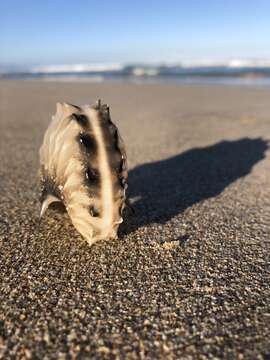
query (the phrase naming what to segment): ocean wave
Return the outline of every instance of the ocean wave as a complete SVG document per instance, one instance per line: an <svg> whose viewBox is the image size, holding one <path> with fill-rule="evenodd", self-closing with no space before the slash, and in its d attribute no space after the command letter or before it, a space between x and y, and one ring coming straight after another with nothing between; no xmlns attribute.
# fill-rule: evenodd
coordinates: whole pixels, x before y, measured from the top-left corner
<svg viewBox="0 0 270 360"><path fill-rule="evenodd" d="M57 73L80 73L91 72L95 73L119 71L123 70L124 66L125 65L119 64L104 64L98 63L96 64L71 64L73 65L68 64L54 65L40 66L36 66L30 69L29 73L30 72L34 74L37 73L50 73L48 74Z"/></svg>
<svg viewBox="0 0 270 360"><path fill-rule="evenodd" d="M203 61L199 62L183 63L181 66L184 68L229 68L227 69L233 68L231 69L238 68L270 68L270 59L248 59L234 58L236 59L231 59L227 61Z"/></svg>
<svg viewBox="0 0 270 360"><path fill-rule="evenodd" d="M236 59L238 58L223 62L206 61L185 63L175 63L151 64L139 63L130 64L114 63L66 64L39 65L29 68L17 67L4 67L0 65L0 74L31 74L35 75L58 74L81 74L106 75L110 74L115 75L123 75L139 77L152 77L162 75L181 75L183 74L212 72L214 73L218 70L225 73L230 70L235 71L249 69L251 69L255 71L263 69L270 69L270 59Z"/></svg>
<svg viewBox="0 0 270 360"><path fill-rule="evenodd" d="M270 60L252 60L234 59L227 62L220 63L214 62L201 62L198 64L192 63L183 64L179 63L175 64L122 64L116 63L112 64L68 64L56 65L36 66L29 69L21 69L0 72L0 78L13 79L34 79L46 81L86 81L93 82L112 81L151 82L168 82L187 83L222 84L267 85L270 83Z"/></svg>
<svg viewBox="0 0 270 360"><path fill-rule="evenodd" d="M256 59L252 60L244 59L233 59L228 62L228 67L233 68L270 68L270 60L265 60L261 59L261 60Z"/></svg>
<svg viewBox="0 0 270 360"><path fill-rule="evenodd" d="M135 76L141 77L142 76L156 76L160 73L159 72L158 68L154 68L150 67L151 68L145 67L134 67L132 70L132 74Z"/></svg>

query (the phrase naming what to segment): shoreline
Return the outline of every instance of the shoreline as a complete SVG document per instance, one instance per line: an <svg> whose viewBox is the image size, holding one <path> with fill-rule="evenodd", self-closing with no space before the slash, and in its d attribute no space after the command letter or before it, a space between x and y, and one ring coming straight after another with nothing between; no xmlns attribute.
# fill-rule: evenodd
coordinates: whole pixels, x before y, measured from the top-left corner
<svg viewBox="0 0 270 360"><path fill-rule="evenodd" d="M134 78L107 78L99 75L90 77L86 76L53 76L48 76L41 77L11 78L0 77L0 81L27 81L55 83L73 83L78 84L82 83L95 84L114 84L151 85L160 85L195 86L211 86L241 88L257 88L270 89L270 78L258 77L228 78L224 77L220 78L211 77L187 78L142 78L138 77Z"/></svg>

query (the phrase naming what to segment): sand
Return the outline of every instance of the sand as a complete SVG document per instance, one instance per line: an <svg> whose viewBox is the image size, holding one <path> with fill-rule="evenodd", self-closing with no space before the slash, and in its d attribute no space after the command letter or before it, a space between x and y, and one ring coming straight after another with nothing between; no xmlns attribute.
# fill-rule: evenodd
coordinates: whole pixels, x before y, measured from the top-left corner
<svg viewBox="0 0 270 360"><path fill-rule="evenodd" d="M270 137L270 90L245 88L109 83L105 84L40 82L36 81L0 81L0 358L67 359L75 358L118 359L194 359L219 358L268 359L270 355L270 245L269 236L270 214L270 159L268 149ZM129 191L136 213L127 215L118 240L101 242L90 248L73 227L67 215L52 209L47 213L38 231L38 209L37 190L38 150L57 101L65 101L77 104L92 103L99 98L110 104L112 117L119 127L127 146L130 171Z"/></svg>

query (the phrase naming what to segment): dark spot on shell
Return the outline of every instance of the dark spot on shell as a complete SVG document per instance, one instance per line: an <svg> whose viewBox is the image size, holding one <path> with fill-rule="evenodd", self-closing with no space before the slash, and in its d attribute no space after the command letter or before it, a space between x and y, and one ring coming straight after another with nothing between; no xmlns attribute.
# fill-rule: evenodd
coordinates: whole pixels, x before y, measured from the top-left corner
<svg viewBox="0 0 270 360"><path fill-rule="evenodd" d="M101 107L101 110L104 112L109 112L109 106L107 104L103 104Z"/></svg>
<svg viewBox="0 0 270 360"><path fill-rule="evenodd" d="M114 134L115 148L121 155L121 150L119 148L119 137L118 130L117 127Z"/></svg>
<svg viewBox="0 0 270 360"><path fill-rule="evenodd" d="M114 136L115 131L116 127L114 123L109 119L108 118L108 123L109 127L108 125L109 132L111 136Z"/></svg>
<svg viewBox="0 0 270 360"><path fill-rule="evenodd" d="M103 125L112 124L110 117L110 114L109 107L105 104L101 106L102 107L98 109L98 112L100 121Z"/></svg>
<svg viewBox="0 0 270 360"><path fill-rule="evenodd" d="M90 135L82 133L82 134L79 135L79 140L80 142L83 146L86 151L90 153L96 153L97 149L97 145L96 141L94 137Z"/></svg>
<svg viewBox="0 0 270 360"><path fill-rule="evenodd" d="M88 167L85 174L87 181L92 185L98 185L100 181L100 179L98 171L95 169Z"/></svg>
<svg viewBox="0 0 270 360"><path fill-rule="evenodd" d="M39 197L41 203L45 200L48 195L52 195L56 197L60 200L61 200L61 192L59 189L59 188L52 178L48 176L46 176L43 180L42 178L41 191Z"/></svg>
<svg viewBox="0 0 270 360"><path fill-rule="evenodd" d="M89 210L91 216L96 217L100 216L99 215L99 213L97 209L93 206L91 206Z"/></svg>
<svg viewBox="0 0 270 360"><path fill-rule="evenodd" d="M106 104L105 103L103 107L102 108L103 113L104 111L105 116L109 116L110 112L110 109L108 105Z"/></svg>
<svg viewBox="0 0 270 360"><path fill-rule="evenodd" d="M108 107L107 118L107 124L109 125L110 133L115 127L115 125L112 121L110 115L109 109Z"/></svg>
<svg viewBox="0 0 270 360"><path fill-rule="evenodd" d="M119 168L119 173L122 173L125 169L125 159L123 158L122 157Z"/></svg>
<svg viewBox="0 0 270 360"><path fill-rule="evenodd" d="M81 127L85 129L86 128L87 128L89 124L87 116L83 115L84 114L79 114L73 113L72 115L72 119L76 121Z"/></svg>
<svg viewBox="0 0 270 360"><path fill-rule="evenodd" d="M73 104L69 104L71 103L68 104L80 111L82 109L78 106Z"/></svg>

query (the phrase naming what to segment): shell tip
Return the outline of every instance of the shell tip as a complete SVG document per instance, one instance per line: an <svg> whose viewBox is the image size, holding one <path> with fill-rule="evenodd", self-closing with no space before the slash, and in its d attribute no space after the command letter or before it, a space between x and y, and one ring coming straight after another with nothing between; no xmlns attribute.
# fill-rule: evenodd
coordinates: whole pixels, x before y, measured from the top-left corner
<svg viewBox="0 0 270 360"><path fill-rule="evenodd" d="M96 108L99 109L101 108L101 99L98 99L96 102Z"/></svg>

